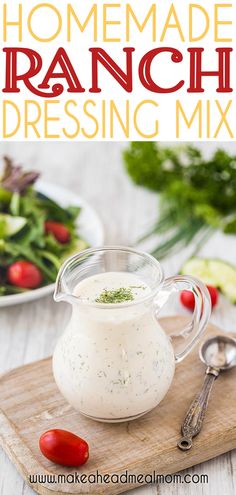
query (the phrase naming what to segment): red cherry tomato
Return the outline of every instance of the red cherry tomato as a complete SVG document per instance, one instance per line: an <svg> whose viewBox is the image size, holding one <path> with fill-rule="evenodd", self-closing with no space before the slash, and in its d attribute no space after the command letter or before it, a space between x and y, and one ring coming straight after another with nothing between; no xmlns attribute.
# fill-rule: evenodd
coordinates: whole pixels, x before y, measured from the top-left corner
<svg viewBox="0 0 236 495"><path fill-rule="evenodd" d="M188 309L192 311L194 310L195 306L195 301L194 294L190 291L182 291L180 295L180 299L182 304ZM210 294L212 308L217 304L219 293L218 295L218 290L214 287L208 285L206 286Z"/></svg>
<svg viewBox="0 0 236 495"><path fill-rule="evenodd" d="M192 311L194 310L195 305L195 301L193 293L190 291L185 290L180 293L180 300L183 305L184 306L188 309Z"/></svg>
<svg viewBox="0 0 236 495"><path fill-rule="evenodd" d="M70 233L67 227L64 225L58 222L50 221L46 221L45 224L45 229L46 233L51 233L56 239L59 243L64 244L69 242L70 238Z"/></svg>
<svg viewBox="0 0 236 495"><path fill-rule="evenodd" d="M89 457L89 447L86 441L74 434L68 431L60 429L53 429L42 434L39 440L39 446L42 453L46 458L53 462L64 466L77 467L86 463Z"/></svg>
<svg viewBox="0 0 236 495"><path fill-rule="evenodd" d="M217 304L219 296L218 290L215 287L207 285L207 288L210 294L211 301L212 305L212 308Z"/></svg>
<svg viewBox="0 0 236 495"><path fill-rule="evenodd" d="M37 266L30 262L25 260L21 260L15 262L7 268L7 279L10 284L23 288L30 289L34 289L38 287L41 283L43 278L41 273Z"/></svg>

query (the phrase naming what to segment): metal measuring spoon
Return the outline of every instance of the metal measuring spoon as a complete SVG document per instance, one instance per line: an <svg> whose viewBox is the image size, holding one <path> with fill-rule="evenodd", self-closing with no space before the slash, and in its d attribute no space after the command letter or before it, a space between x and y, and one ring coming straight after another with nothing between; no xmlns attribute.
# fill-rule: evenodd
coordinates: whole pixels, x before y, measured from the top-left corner
<svg viewBox="0 0 236 495"><path fill-rule="evenodd" d="M206 411L211 390L214 382L221 371L230 369L236 365L236 339L221 335L220 335L215 337L210 338L204 342L199 351L200 358L207 366L205 378L201 392L196 396L189 409L183 422L181 429L183 436L178 442L177 445L183 451L189 450L192 446L192 438L196 436L201 430Z"/></svg>

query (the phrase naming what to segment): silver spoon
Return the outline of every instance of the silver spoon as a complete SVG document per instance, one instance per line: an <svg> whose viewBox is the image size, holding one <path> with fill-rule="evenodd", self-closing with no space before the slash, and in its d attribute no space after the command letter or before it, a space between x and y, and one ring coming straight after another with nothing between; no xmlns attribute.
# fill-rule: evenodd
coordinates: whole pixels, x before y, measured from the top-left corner
<svg viewBox="0 0 236 495"><path fill-rule="evenodd" d="M200 348L199 353L200 358L207 366L205 378L201 392L194 399L186 415L182 425L181 430L183 437L178 441L177 446L184 451L191 449L192 445L192 438L196 436L201 430L206 411L211 390L214 382L220 372L236 366L236 339L220 335L215 337L207 339Z"/></svg>

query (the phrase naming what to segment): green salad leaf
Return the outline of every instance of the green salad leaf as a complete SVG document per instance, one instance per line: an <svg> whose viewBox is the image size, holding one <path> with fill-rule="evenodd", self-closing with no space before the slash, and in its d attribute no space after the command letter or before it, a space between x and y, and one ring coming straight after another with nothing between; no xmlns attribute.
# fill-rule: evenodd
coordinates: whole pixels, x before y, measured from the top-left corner
<svg viewBox="0 0 236 495"><path fill-rule="evenodd" d="M24 288L14 286L8 283L7 276L7 270L12 263L21 260L28 260L37 266L43 275L43 286L55 281L59 269L65 258L88 247L87 242L79 236L77 221L81 211L81 207L73 206L63 207L53 200L35 189L34 184L39 176L38 172L26 172L20 167L16 167L9 158L5 158L5 167L0 182L0 296L22 292ZM62 244L52 232L47 232L45 226L46 221L55 222L62 225L68 229L69 235L68 242Z"/></svg>

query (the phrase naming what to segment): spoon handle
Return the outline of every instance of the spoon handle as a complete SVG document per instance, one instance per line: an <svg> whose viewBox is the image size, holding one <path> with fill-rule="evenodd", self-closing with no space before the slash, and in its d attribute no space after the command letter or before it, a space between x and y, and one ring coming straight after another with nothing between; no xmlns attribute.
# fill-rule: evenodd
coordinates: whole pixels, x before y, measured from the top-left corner
<svg viewBox="0 0 236 495"><path fill-rule="evenodd" d="M206 411L208 404L210 393L212 389L213 384L215 380L219 374L218 370L209 367L207 368L205 377L202 389L200 393L196 396L191 405L186 415L182 425L181 429L183 436L178 442L177 445L180 449L185 451L190 449L192 446L192 438L196 436L201 430Z"/></svg>

